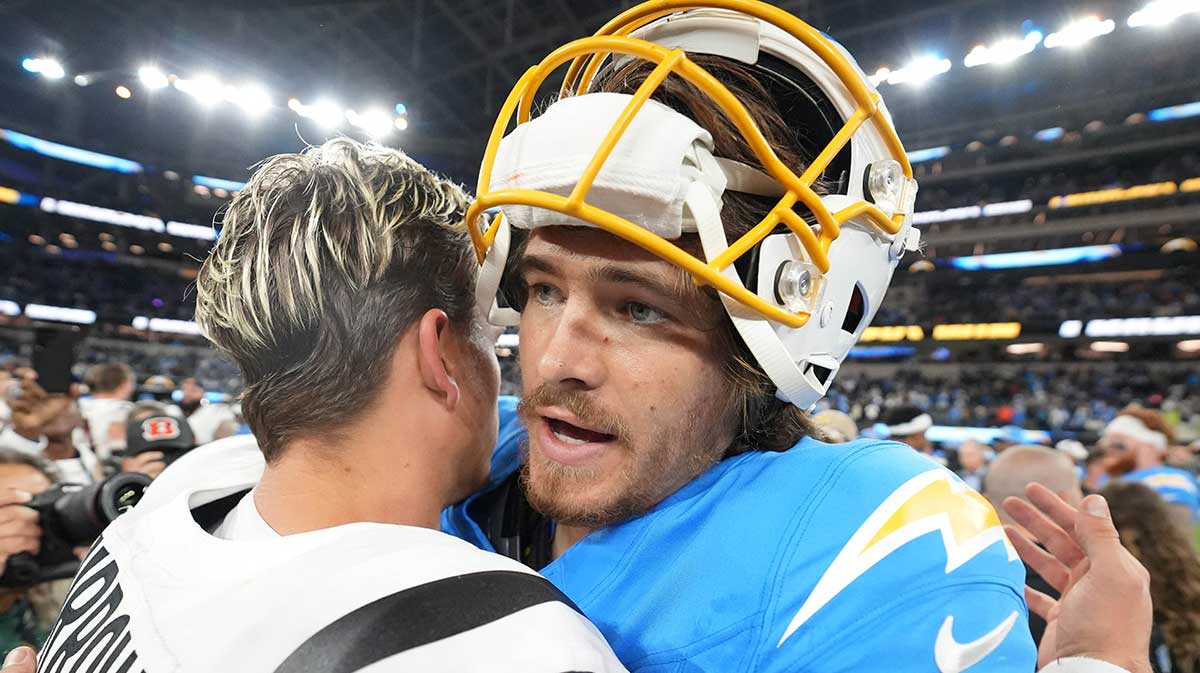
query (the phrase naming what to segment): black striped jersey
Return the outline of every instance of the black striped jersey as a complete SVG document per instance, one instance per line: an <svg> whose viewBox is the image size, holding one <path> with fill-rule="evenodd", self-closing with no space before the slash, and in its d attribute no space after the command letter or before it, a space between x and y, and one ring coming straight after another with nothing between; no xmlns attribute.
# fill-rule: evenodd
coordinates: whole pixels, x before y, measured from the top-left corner
<svg viewBox="0 0 1200 673"><path fill-rule="evenodd" d="M356 523L294 535L227 540L211 534L262 474L261 454L244 446L253 439L235 437L192 451L169 468L134 509L109 526L82 564L65 604L39 656L39 672L148 673L378 673L418 671L563 673L569 671L624 672L598 630L551 584L526 567L435 530L387 524Z"/></svg>

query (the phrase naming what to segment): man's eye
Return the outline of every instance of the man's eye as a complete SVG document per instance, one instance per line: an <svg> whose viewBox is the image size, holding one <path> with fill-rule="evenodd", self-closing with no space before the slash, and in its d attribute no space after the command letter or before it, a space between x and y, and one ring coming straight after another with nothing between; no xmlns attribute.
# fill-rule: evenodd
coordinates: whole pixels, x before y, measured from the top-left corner
<svg viewBox="0 0 1200 673"><path fill-rule="evenodd" d="M529 296L539 303L545 305L553 303L557 298L557 291L553 287L546 284L538 283L529 285Z"/></svg>
<svg viewBox="0 0 1200 673"><path fill-rule="evenodd" d="M625 311L635 323L652 324L660 322L666 319L666 315L657 309L641 303L635 302L630 302L625 305Z"/></svg>

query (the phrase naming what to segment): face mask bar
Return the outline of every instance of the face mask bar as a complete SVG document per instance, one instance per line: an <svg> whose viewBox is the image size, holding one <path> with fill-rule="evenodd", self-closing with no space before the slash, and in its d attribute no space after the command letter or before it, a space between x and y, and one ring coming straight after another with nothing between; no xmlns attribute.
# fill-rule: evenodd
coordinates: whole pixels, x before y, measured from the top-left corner
<svg viewBox="0 0 1200 673"><path fill-rule="evenodd" d="M704 4L674 0L653 0L624 12L593 36L568 43L525 72L504 103L494 125L481 167L476 200L467 212L467 226L481 264L494 242L502 214L484 231L481 226L483 212L504 205L521 205L549 210L590 223L639 246L688 272L698 282L711 286L765 318L795 328L804 326L811 315L811 305L797 311L780 309L723 275L722 271L755 247L781 223L794 233L817 272L824 275L829 269L828 250L845 223L861 217L887 234L895 235L904 225L905 185L912 177L911 166L893 127L880 111L880 97L869 89L849 60L820 33L784 11L755 0L712 0ZM678 75L711 98L740 131L767 174L787 191L762 221L707 264L668 241L623 218L588 204L585 199L600 170L636 114L670 73ZM680 51L626 36L641 26L676 12L705 8L731 9L777 25L807 45L841 78L858 104L855 112L799 177L778 159L744 106L722 83ZM518 125L529 121L536 92L547 77L563 64L571 62L561 91L585 94L601 63L615 53L638 58L657 64L613 125L568 197L535 190L490 190L493 169L501 139L516 113ZM899 193L889 200L902 208L892 215L864 200L832 213L811 186L864 123L873 122L892 154L893 162L877 162L868 169L890 174L894 179L875 181L894 185L899 177ZM792 208L800 202L816 217L818 234ZM882 206L888 202L887 197L873 199Z"/></svg>

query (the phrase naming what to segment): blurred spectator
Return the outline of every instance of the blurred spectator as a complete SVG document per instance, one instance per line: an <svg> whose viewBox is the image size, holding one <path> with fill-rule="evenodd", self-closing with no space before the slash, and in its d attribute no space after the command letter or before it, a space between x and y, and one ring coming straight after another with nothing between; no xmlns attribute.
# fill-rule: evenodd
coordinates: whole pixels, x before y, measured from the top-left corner
<svg viewBox="0 0 1200 673"><path fill-rule="evenodd" d="M1065 455L1045 447L1029 445L1017 445L996 456L992 462L984 479L982 492L996 510L1004 524L1025 532L1001 506L1005 498L1012 497L1028 501L1025 492L1026 486L1035 482L1045 486L1069 504L1077 507L1083 498L1078 477L1073 464ZM1058 593L1027 564L1027 585L1057 599ZM1029 626L1035 642L1040 644L1046 625L1042 618L1031 612Z"/></svg>
<svg viewBox="0 0 1200 673"><path fill-rule="evenodd" d="M825 441L832 443L844 443L856 439L858 435L858 428L850 416L840 411L830 409L817 413L813 418L813 422L825 436Z"/></svg>
<svg viewBox="0 0 1200 673"><path fill-rule="evenodd" d="M1200 474L1200 462L1191 446L1178 445L1171 447L1168 451L1165 461L1168 465L1188 471L1194 476Z"/></svg>
<svg viewBox="0 0 1200 673"><path fill-rule="evenodd" d="M52 462L64 481L79 484L88 484L103 477L99 461L89 446L84 428L84 420L77 402L68 397L68 402L61 411L42 426L42 433L45 438L45 445L41 455Z"/></svg>
<svg viewBox="0 0 1200 673"><path fill-rule="evenodd" d="M181 387L182 398L178 406L186 415L197 445L201 445L236 434L239 427L236 416L231 408L225 404L210 402L205 396L206 391L193 376L183 379Z"/></svg>
<svg viewBox="0 0 1200 673"><path fill-rule="evenodd" d="M993 440L992 447L996 453L1000 453L1013 446L1021 444L1023 439L1022 427L1013 425L1006 425L1000 429ZM1005 420L1011 420L1011 416L1010 418Z"/></svg>
<svg viewBox="0 0 1200 673"><path fill-rule="evenodd" d="M1105 429L1100 443L1106 455L1109 474L1127 481L1143 483L1157 492L1169 505L1174 519L1183 530L1190 530L1200 510L1200 490L1192 473L1164 464L1167 449L1174 441L1174 433L1159 411L1137 407L1127 407Z"/></svg>
<svg viewBox="0 0 1200 673"><path fill-rule="evenodd" d="M1152 652L1152 659L1161 670L1179 673L1200 673L1200 561L1189 535L1173 523L1168 504L1152 489L1144 484L1119 480L1105 487L1102 493L1109 502L1113 521L1120 535L1121 542L1150 572L1155 622L1165 644L1165 651L1159 648Z"/></svg>
<svg viewBox="0 0 1200 673"><path fill-rule="evenodd" d="M1100 432L1123 407L1157 393L1164 394L1164 406L1170 404L1184 424L1200 423L1200 369L1183 367L1156 370L1134 365L1091 365L1017 369L963 367L942 378L919 366L909 366L880 377L865 375L848 367L838 376L819 408L834 408L849 413L861 427L877 422L890 408L913 405L926 410L938 425L994 427L1008 424L1057 432ZM1011 419L1003 422L995 413L1003 406L1012 407Z"/></svg>
<svg viewBox="0 0 1200 673"><path fill-rule="evenodd" d="M1101 450L1089 452L1084 465L1083 489L1085 493L1098 493L1109 480L1107 458Z"/></svg>
<svg viewBox="0 0 1200 673"><path fill-rule="evenodd" d="M1066 439L1060 441L1055 444L1055 449L1067 456L1077 465L1081 465L1089 458L1089 453L1085 446L1079 441L1074 439Z"/></svg>
<svg viewBox="0 0 1200 673"><path fill-rule="evenodd" d="M983 481L988 470L988 456L990 452L987 446L975 440L967 440L958 447L958 468L957 473L967 485L978 491L983 491Z"/></svg>
<svg viewBox="0 0 1200 673"><path fill-rule="evenodd" d="M126 363L108 363L95 365L88 369L85 379L91 396L78 401L84 417L86 428L97 456L102 460L108 459L114 452L124 447L125 443L124 429L127 415L132 407L131 397L135 387L134 373Z"/></svg>
<svg viewBox="0 0 1200 673"><path fill-rule="evenodd" d="M52 467L39 457L7 449L0 449L0 575L4 571L11 556L23 552L38 553L42 532L38 524L38 515L35 510L19 505L48 488L57 480ZM36 591L0 588L0 657L21 644L40 647L46 635L45 622L39 619L35 605L41 597Z"/></svg>
<svg viewBox="0 0 1200 673"><path fill-rule="evenodd" d="M926 433L933 423L931 416L922 409L915 406L903 406L889 410L883 417L882 423L887 427L888 436L891 440L903 443L908 445L920 453L924 454L942 465L946 464L945 456L940 451L936 451L927 438Z"/></svg>

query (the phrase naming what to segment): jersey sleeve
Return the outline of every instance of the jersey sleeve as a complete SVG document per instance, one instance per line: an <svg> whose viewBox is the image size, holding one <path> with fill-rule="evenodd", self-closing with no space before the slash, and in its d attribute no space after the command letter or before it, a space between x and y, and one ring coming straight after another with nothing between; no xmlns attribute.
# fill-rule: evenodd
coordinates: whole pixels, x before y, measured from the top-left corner
<svg viewBox="0 0 1200 673"><path fill-rule="evenodd" d="M954 474L908 450L889 443L865 448L838 466L840 471L823 486L820 499L801 509L785 533L772 594L766 603L766 621L754 671L774 672L798 670L828 672L882 670L899 672L981 673L1035 670L1036 659L1023 592L1025 570L989 503Z"/></svg>
<svg viewBox="0 0 1200 673"><path fill-rule="evenodd" d="M835 633L829 633L825 646L812 651L801 651L793 643L785 642L766 657L761 671L780 671L807 670L828 672L886 670L898 673L957 673L968 670L973 673L1032 671L1036 668L1036 651L1028 626L1028 613L1023 601L1006 587L980 584L948 584L915 586L900 597L862 605L865 618L857 625L847 624Z"/></svg>

